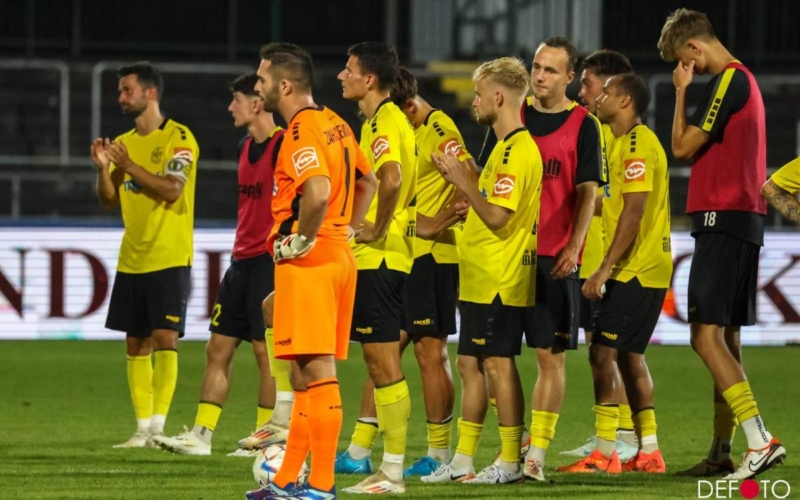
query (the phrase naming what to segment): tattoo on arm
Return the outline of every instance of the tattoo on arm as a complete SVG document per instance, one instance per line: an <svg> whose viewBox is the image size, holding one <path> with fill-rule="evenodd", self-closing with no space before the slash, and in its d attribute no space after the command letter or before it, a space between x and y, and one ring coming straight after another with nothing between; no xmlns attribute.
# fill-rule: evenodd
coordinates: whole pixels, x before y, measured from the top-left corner
<svg viewBox="0 0 800 500"><path fill-rule="evenodd" d="M796 225L800 226L800 202L795 196L775 185L773 190L765 196L768 202L786 218Z"/></svg>

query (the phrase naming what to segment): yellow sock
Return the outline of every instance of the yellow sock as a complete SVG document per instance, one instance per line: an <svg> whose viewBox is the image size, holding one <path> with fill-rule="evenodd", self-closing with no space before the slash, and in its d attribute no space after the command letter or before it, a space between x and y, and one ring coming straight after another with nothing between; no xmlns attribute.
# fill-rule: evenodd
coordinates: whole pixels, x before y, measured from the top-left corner
<svg viewBox="0 0 800 500"><path fill-rule="evenodd" d="M657 427L654 408L647 408L637 412L633 417L634 425L640 438L641 439L650 436L656 435Z"/></svg>
<svg viewBox="0 0 800 500"><path fill-rule="evenodd" d="M631 431L634 430L634 425L632 419L632 414L630 406L627 404L619 404L619 430Z"/></svg>
<svg viewBox="0 0 800 500"><path fill-rule="evenodd" d="M452 416L443 422L437 423L427 422L427 438L429 450L449 450L451 441Z"/></svg>
<svg viewBox="0 0 800 500"><path fill-rule="evenodd" d="M493 411L495 415L498 415L497 402L496 398L491 398L490 397L489 402Z"/></svg>
<svg viewBox="0 0 800 500"><path fill-rule="evenodd" d="M204 427L213 432L215 429L219 420L223 407L214 403L204 402L200 402L198 406L195 424L196 427Z"/></svg>
<svg viewBox="0 0 800 500"><path fill-rule="evenodd" d="M547 450L554 436L559 414L545 411L532 410L532 420L530 433L531 437L531 445L544 450Z"/></svg>
<svg viewBox="0 0 800 500"><path fill-rule="evenodd" d="M465 456L474 457L478 444L482 430L484 426L482 423L475 423L467 421L459 417L457 426L458 432L458 437L457 452Z"/></svg>
<svg viewBox="0 0 800 500"><path fill-rule="evenodd" d="M269 408L259 405L257 408L257 422L256 427L257 429L264 425L265 423L269 421L273 414L274 408Z"/></svg>
<svg viewBox="0 0 800 500"><path fill-rule="evenodd" d="M499 431L501 443L501 453L500 457L502 461L512 463L519 463L520 455L520 447L523 430L523 425L509 427L500 425L499 427Z"/></svg>
<svg viewBox="0 0 800 500"><path fill-rule="evenodd" d="M359 420L357 420L353 434L351 438L351 443L364 449L371 450L373 447L379 431L378 426L368 421Z"/></svg>
<svg viewBox="0 0 800 500"><path fill-rule="evenodd" d="M152 390L153 380L153 368L150 354L145 356L127 356L127 375L130 392L135 414L137 421L149 420L152 416L153 412L153 394ZM148 422L147 424L142 427L150 427Z"/></svg>
<svg viewBox="0 0 800 500"><path fill-rule="evenodd" d="M754 398L753 394L747 381L743 381L730 387L722 393L729 406L738 422L743 422L759 414L756 402Z"/></svg>
<svg viewBox="0 0 800 500"><path fill-rule="evenodd" d="M265 334L265 338L268 354L271 375L274 379L276 384L276 390L279 392L294 392L290 382L290 362L286 360L279 360L275 358L274 351L274 334L272 328L266 328Z"/></svg>
<svg viewBox="0 0 800 500"><path fill-rule="evenodd" d="M616 433L619 426L619 408L617 404L601 405L596 405L592 406L596 416L596 434L597 438L614 443L616 442Z"/></svg>
<svg viewBox="0 0 800 500"><path fill-rule="evenodd" d="M396 455L405 455L408 425L411 409L410 393L405 378L395 383L385 387L375 389L374 394L380 432L384 440L384 451L389 454Z"/></svg>
<svg viewBox="0 0 800 500"><path fill-rule="evenodd" d="M637 433L642 452L647 453L651 453L658 449L656 433L657 427L654 407L649 407L641 410L633 415L634 427Z"/></svg>
<svg viewBox="0 0 800 500"><path fill-rule="evenodd" d="M154 352L155 364L153 372L153 380L152 384L153 398L153 413L159 415L167 416L174 393L177 381L178 367L178 353L174 350L158 350Z"/></svg>

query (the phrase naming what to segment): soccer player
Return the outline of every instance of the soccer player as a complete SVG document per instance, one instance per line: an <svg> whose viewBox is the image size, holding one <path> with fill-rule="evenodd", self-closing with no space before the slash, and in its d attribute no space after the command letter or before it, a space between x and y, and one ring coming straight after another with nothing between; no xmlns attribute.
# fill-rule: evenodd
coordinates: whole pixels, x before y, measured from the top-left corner
<svg viewBox="0 0 800 500"><path fill-rule="evenodd" d="M582 62L581 85L579 96L588 110L596 116L597 100L603 92L604 83L609 77L632 72L631 64L622 53L604 49L588 55ZM587 233L582 262L579 272L582 284L599 268L604 255L606 242L600 212L596 211ZM617 397L620 410L620 427L617 434L617 450L621 461L626 462L638 452L630 408L624 388L621 386ZM587 346L591 344L592 329L592 320L597 302L588 299L581 293L579 310L580 316L579 326L584 329L585 339ZM609 162L616 157L612 154L614 141L614 136L607 123L602 125L606 156ZM560 452L563 455L585 457L595 449L594 435L585 445L573 450ZM595 202L600 204L608 186L598 189L599 200Z"/></svg>
<svg viewBox="0 0 800 500"><path fill-rule="evenodd" d="M458 256L457 245L462 229L456 208L467 204L455 188L442 178L433 161L430 153L451 151L474 166L474 161L464 146L463 138L453 122L442 110L433 107L418 95L416 78L406 69L400 68L398 78L391 92L391 99L407 117L414 128L419 151L418 159L417 216L414 265L405 285L400 344L401 355L412 342L421 373L427 421L428 452L404 471L404 476L427 476L450 459L450 445L454 389L447 349L447 336L456 332L456 307L458 284ZM377 423L373 396L374 387L368 379L362 398L362 413L359 417L354 439L361 438L359 427L365 427L371 441L361 448L371 451L378 430L368 423ZM351 467L341 472L354 473L370 473L373 467L368 455L363 461L339 460L338 465ZM354 442L355 453L361 452L359 443Z"/></svg>
<svg viewBox="0 0 800 500"><path fill-rule="evenodd" d="M120 250L117 271L109 306L106 328L126 333L128 381L138 429L130 439L115 448L157 447L151 437L162 434L176 385L178 368L177 349L178 338L183 336L193 254L193 226L195 181L199 147L188 127L162 116L159 105L163 92L163 80L157 69L148 62L139 62L119 69L119 101L123 114L134 119L135 128L111 140L96 138L91 146L91 157L98 169L97 194L102 206L109 210L120 204L125 228Z"/></svg>
<svg viewBox="0 0 800 500"><path fill-rule="evenodd" d="M359 225L376 190L377 181L349 126L334 112L315 103L312 94L312 64L310 56L297 46L289 53L268 45L262 49L256 89L264 102L264 111L279 113L288 124L275 172L276 193L273 199L274 224L267 243L272 247L275 263L274 348L277 359L291 359L295 396L285 457L273 481L265 488L248 493L247 498L282 498L326 500L335 498L334 465L342 415L342 404L335 361L346 359L356 285L356 262L347 241L353 232L350 225ZM310 450L312 471L305 486L296 485L297 476Z"/></svg>
<svg viewBox="0 0 800 500"><path fill-rule="evenodd" d="M609 197L603 201L602 219L606 235L611 240L601 265L583 285L582 291L590 300L599 300L590 348L590 361L594 378L596 427L595 448L591 454L572 465L557 468L561 472L618 474L624 470L654 473L666 473L665 464L657 443L653 385L644 356L645 349L655 329L672 275L672 263L670 237L669 180L666 155L655 134L641 123L641 116L646 110L650 99L646 84L642 78L631 73L609 78L597 106L598 119L609 125L618 144L609 160ZM619 408L618 391L622 387L626 388L640 435L638 454L621 464L616 448L617 430L619 426Z"/></svg>
<svg viewBox="0 0 800 500"><path fill-rule="evenodd" d="M786 218L800 227L800 202L797 197L800 190L800 157L785 165L769 178L762 188L762 196L777 210Z"/></svg>
<svg viewBox="0 0 800 500"><path fill-rule="evenodd" d="M240 142L238 164L238 219L231 263L222 281L217 299L213 308L209 329L211 333L206 349L206 367L202 382L196 419L193 429L175 437L155 436L154 441L164 449L180 454L195 455L210 455L212 437L228 394L234 353L242 341L251 342L260 372L260 382L256 429L269 421L276 403L275 382L272 378L265 339L262 300L274 290L274 265L265 242L272 227L271 209L274 167L285 130L275 125L272 113L264 111L263 103L254 88L258 79L255 73L239 76L231 85L232 100L228 107L237 128L246 128L249 134ZM291 404L278 406L286 413L284 423L288 423ZM232 454L247 456L252 455L240 449ZM288 381L288 372L284 378Z"/></svg>
<svg viewBox="0 0 800 500"><path fill-rule="evenodd" d="M538 235L538 250L536 307L526 311L525 326L527 345L536 349L538 371L532 397L531 441L525 457L525 476L542 482L546 451L554 435L565 392L565 350L577 348L580 284L578 271L585 238L595 210L597 188L607 182L600 124L594 116L566 96L566 87L573 80L577 54L575 47L563 37L552 37L542 42L535 53L531 73L533 93L522 108L523 121L534 139L541 154L544 168Z"/></svg>
<svg viewBox="0 0 800 500"><path fill-rule="evenodd" d="M522 123L519 110L529 89L529 76L522 62L515 58L505 57L482 64L473 75L476 96L472 103L478 123L492 127L497 141L479 178L470 165L451 154L433 154L439 169L446 180L463 192L470 204L460 245L459 276L460 280L461 320L457 365L462 381L462 416L458 421L459 440L457 451L451 462L440 466L432 475L421 478L426 482L460 482L482 484L509 484L525 481L519 458L524 419L524 400L515 358L521 351L524 310L535 305L536 275L531 268L536 265L537 243L536 231L542 182L542 163L538 148ZM475 475L473 460L487 410L487 380L496 389L501 451L499 459Z"/></svg>
<svg viewBox="0 0 800 500"><path fill-rule="evenodd" d="M688 317L691 327L691 345L710 371L715 384L714 438L707 458L683 473L692 476L711 476L730 473L726 478L742 480L763 472L785 460L786 450L766 429L741 363L740 327L755 324L757 280L760 248L763 244L765 203L759 192L766 179L766 146L764 105L755 76L720 43L704 13L679 8L667 18L658 43L662 58L671 62L678 61L673 76L676 92L676 103L672 132L672 152L675 157L693 160L686 211L692 217L695 246L688 286ZM693 116L686 117L686 93L695 73L713 75L705 89L704 97ZM737 423L742 425L749 448L737 472L730 458L730 449Z"/></svg>
<svg viewBox="0 0 800 500"><path fill-rule="evenodd" d="M345 69L339 73L344 98L357 101L366 119L362 126L360 144L371 163L379 182L378 194L372 201L362 226L357 229L354 248L358 269L358 281L353 316L351 340L360 342L370 379L375 388L374 399L377 415L377 428L384 440L384 460L378 472L356 485L343 491L353 493L404 493L403 466L411 404L409 390L401 368L399 347L404 284L413 264L416 216L417 153L414 132L408 120L390 98L390 91L397 78L399 66L397 53L391 44L380 42L363 42L350 47ZM375 423L358 422L350 448L337 457L337 473L352 468L348 461L364 461L368 458L375 428ZM366 412L362 401L362 415Z"/></svg>

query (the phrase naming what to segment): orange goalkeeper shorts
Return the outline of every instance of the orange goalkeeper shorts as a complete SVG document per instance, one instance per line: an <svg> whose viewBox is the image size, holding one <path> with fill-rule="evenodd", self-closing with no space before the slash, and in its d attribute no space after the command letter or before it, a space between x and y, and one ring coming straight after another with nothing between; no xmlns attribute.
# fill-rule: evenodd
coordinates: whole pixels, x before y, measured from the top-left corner
<svg viewBox="0 0 800 500"><path fill-rule="evenodd" d="M342 360L347 358L355 294L357 270L354 256L348 242L318 238L314 247L304 258L287 260L277 263L275 270L275 291L273 325L276 358L292 360L299 355L334 355L336 359Z"/></svg>

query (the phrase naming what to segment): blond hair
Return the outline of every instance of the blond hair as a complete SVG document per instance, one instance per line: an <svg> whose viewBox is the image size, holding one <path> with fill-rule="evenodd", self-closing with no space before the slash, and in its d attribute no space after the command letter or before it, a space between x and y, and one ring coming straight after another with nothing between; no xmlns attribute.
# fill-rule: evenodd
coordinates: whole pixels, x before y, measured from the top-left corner
<svg viewBox="0 0 800 500"><path fill-rule="evenodd" d="M485 62L474 71L473 76L473 82L477 83L480 80L486 80L495 83L513 91L521 101L528 94L530 86L530 81L528 72L525 66L520 59L512 57L503 57L491 61Z"/></svg>
<svg viewBox="0 0 800 500"><path fill-rule="evenodd" d="M658 47L661 57L666 61L671 62L677 59L676 51L682 46L691 38L698 38L705 41L709 41L717 37L710 22L705 14L701 12L681 8L669 15L663 27L658 43Z"/></svg>

